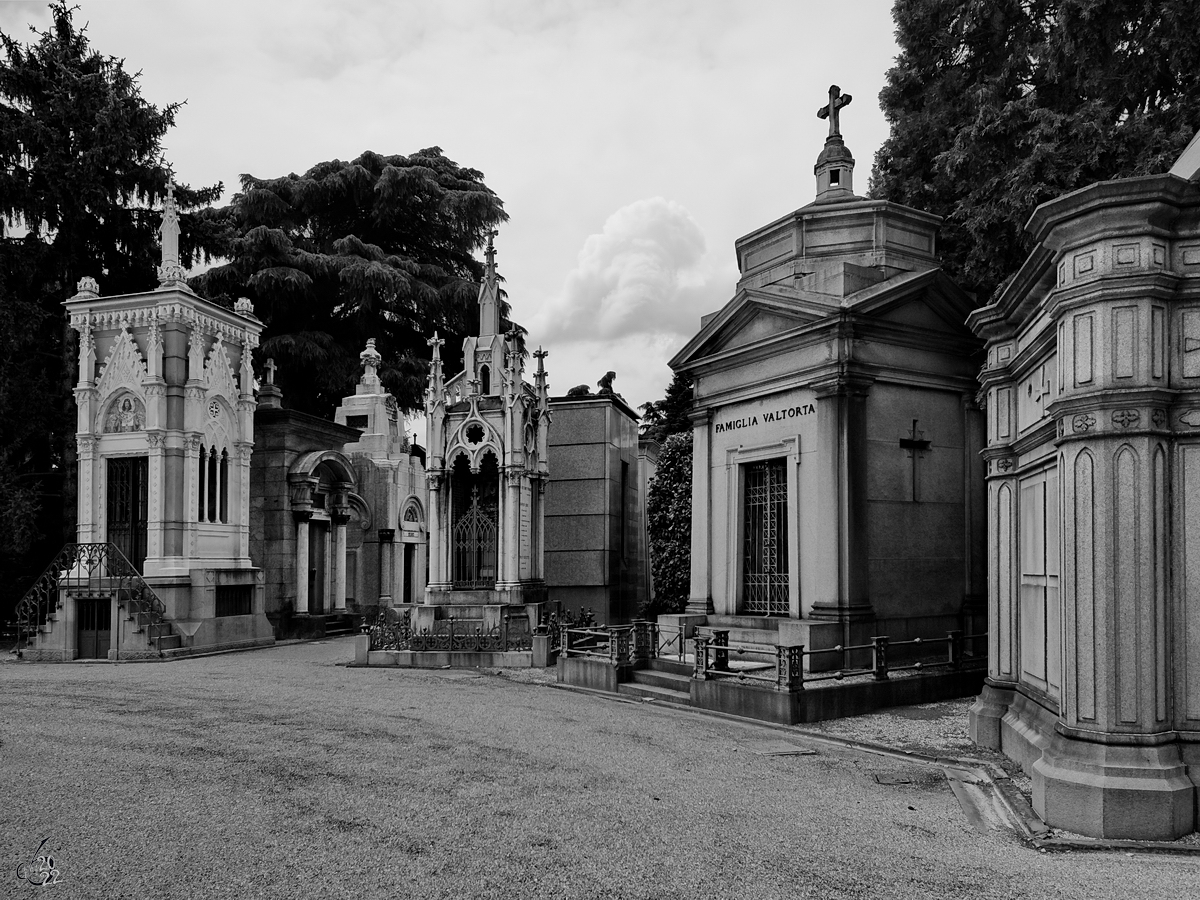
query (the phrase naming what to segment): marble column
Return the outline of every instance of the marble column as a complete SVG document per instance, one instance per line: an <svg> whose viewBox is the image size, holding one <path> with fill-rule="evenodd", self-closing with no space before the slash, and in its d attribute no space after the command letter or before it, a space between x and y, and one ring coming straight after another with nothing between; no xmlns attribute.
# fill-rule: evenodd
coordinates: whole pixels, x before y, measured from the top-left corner
<svg viewBox="0 0 1200 900"><path fill-rule="evenodd" d="M393 602L393 589L395 546L394 540L395 536L395 529L378 529L379 551L379 606L384 607L391 606Z"/></svg>
<svg viewBox="0 0 1200 900"><path fill-rule="evenodd" d="M334 612L346 612L346 569L347 527L349 520L349 514L343 511L337 511L332 517L335 530L333 553L334 585Z"/></svg>
<svg viewBox="0 0 1200 900"><path fill-rule="evenodd" d="M693 437L692 519L690 590L689 601L685 611L689 615L706 615L713 611L711 580L711 545L710 524L712 512L710 507L711 495L709 484L711 476L709 432L712 410L704 409L692 413Z"/></svg>
<svg viewBox="0 0 1200 900"><path fill-rule="evenodd" d="M312 515L311 511L292 511L297 527L295 570L296 584L296 595L295 614L300 615L309 615L309 586L308 582L309 572L309 521Z"/></svg>

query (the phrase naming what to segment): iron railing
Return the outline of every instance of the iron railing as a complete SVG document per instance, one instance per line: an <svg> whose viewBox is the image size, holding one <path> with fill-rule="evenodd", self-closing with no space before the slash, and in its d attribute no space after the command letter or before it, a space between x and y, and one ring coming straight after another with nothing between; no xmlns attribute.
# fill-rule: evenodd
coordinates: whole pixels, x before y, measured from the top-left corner
<svg viewBox="0 0 1200 900"><path fill-rule="evenodd" d="M818 650L806 650L802 645L774 647L774 662L769 661L772 654L757 645L730 643L727 630L714 630L712 634L694 636L695 657L693 677L697 679L726 678L772 685L779 690L803 690L806 683L837 681L860 676L870 676L877 680L887 680L891 673L946 668L957 670L987 666L986 652L978 655L971 649L980 641L986 642L987 634L965 635L960 631L949 631L944 638L919 638L903 641L892 641L886 636L873 637L869 644L839 646ZM827 657L832 654L840 654L844 667L834 671L814 673L804 671L806 658ZM897 647L910 647L919 652L929 649L928 658L900 665L889 665L888 651ZM731 665L731 653L735 659L748 654L764 663L756 669ZM856 654L863 655L870 653L871 665L864 667L849 667L848 662Z"/></svg>
<svg viewBox="0 0 1200 900"><path fill-rule="evenodd" d="M57 611L67 599L116 597L119 607L125 608L129 618L136 622L136 630L152 635L154 630L147 627L162 624L166 613L164 604L125 555L113 543L68 543L57 555L17 605L18 646L27 647L34 636L57 618Z"/></svg>
<svg viewBox="0 0 1200 900"><path fill-rule="evenodd" d="M498 625L486 630L466 623L451 616L436 623L433 631L427 628L417 629L411 623L411 610L395 613L385 609L366 629L370 639L369 650L400 650L420 652L438 651L459 652L499 652L532 650L532 637L527 616L504 614Z"/></svg>

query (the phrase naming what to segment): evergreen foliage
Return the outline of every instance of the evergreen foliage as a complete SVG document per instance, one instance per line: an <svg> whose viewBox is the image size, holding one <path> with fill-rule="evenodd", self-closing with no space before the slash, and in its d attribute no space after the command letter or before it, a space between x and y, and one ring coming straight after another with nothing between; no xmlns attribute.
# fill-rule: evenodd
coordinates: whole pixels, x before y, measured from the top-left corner
<svg viewBox="0 0 1200 900"><path fill-rule="evenodd" d="M983 302L1021 265L1028 251L1022 228L1038 204L1099 180L1166 172L1200 125L1200 37L1194 0L896 0L893 13L900 52L879 98L892 132L875 157L871 196L899 202L946 217L938 242L946 269Z"/></svg>
<svg viewBox="0 0 1200 900"><path fill-rule="evenodd" d="M154 208L168 181L161 143L181 104L157 108L141 96L137 74L128 73L122 61L92 49L84 27L75 27L72 10L62 1L51 3L52 25L28 44L0 31L0 273L0 330L0 444L5 482L0 489L0 560L19 567L0 570L0 579L20 590L21 557L31 572L74 535L75 341L61 308L82 276L95 277L106 294L148 290L157 283L159 212ZM197 190L177 185L176 196L182 210L181 261L185 266L213 249L215 234L186 210L211 202L223 191L219 184ZM45 544L25 553L36 532L44 536Z"/></svg>
<svg viewBox="0 0 1200 900"><path fill-rule="evenodd" d="M691 428L685 432L673 434L666 438L660 451L656 473L650 482L647 494L647 524L654 591L654 599L640 612L645 616L682 611L687 605L690 589L692 470L693 450Z"/></svg>
<svg viewBox="0 0 1200 900"><path fill-rule="evenodd" d="M642 415L640 425L641 436L655 440L661 444L672 434L691 432L692 425L688 416L693 401L693 381L690 375L682 372L675 372L666 392L664 399L657 401L650 401L641 405Z"/></svg>
<svg viewBox="0 0 1200 900"><path fill-rule="evenodd" d="M190 280L195 290L217 302L230 303L239 296L249 296L265 326L259 356L276 358L287 406L327 416L343 396L353 392L360 366L358 357L368 338L375 338L383 360L379 376L404 409L421 408L427 372L428 339L436 329L446 342L443 351L447 372L460 369L462 338L476 332L478 287L485 270L472 253L485 244L489 230L507 218L500 200L484 183L481 171L460 167L435 146L407 156L366 152L351 162L336 160L316 164L304 174L268 179L242 175L242 188L228 207L207 213L211 227L226 229L228 262Z"/></svg>

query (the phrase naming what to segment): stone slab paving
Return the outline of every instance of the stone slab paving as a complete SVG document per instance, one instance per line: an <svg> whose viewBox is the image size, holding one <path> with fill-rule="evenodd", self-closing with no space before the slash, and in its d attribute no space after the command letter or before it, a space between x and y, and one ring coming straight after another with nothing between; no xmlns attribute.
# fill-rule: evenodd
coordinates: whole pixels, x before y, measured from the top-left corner
<svg viewBox="0 0 1200 900"><path fill-rule="evenodd" d="M76 897L783 898L959 898L1191 896L1200 884L1200 864L1186 857L1039 853L1002 829L982 834L969 823L940 769L824 745L813 755L762 755L764 742L792 739L777 730L639 703L623 703L555 689L533 677L465 670L348 669L352 638L164 663L56 665L13 663L0 666L0 776L8 794L0 810L0 896L50 896L16 879L16 867L47 838L61 876L53 896Z"/></svg>

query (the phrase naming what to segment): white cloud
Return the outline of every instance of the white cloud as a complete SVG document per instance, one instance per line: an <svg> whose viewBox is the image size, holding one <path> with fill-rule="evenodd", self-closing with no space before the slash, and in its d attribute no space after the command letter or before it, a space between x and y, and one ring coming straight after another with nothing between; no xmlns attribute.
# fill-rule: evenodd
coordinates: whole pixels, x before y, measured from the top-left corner
<svg viewBox="0 0 1200 900"><path fill-rule="evenodd" d="M587 237L574 269L567 275L562 291L539 310L531 331L543 340L607 341L639 335L685 335L695 330L699 317L714 300L714 273L709 262L704 232L682 205L658 196L633 202L610 215L601 232Z"/></svg>

